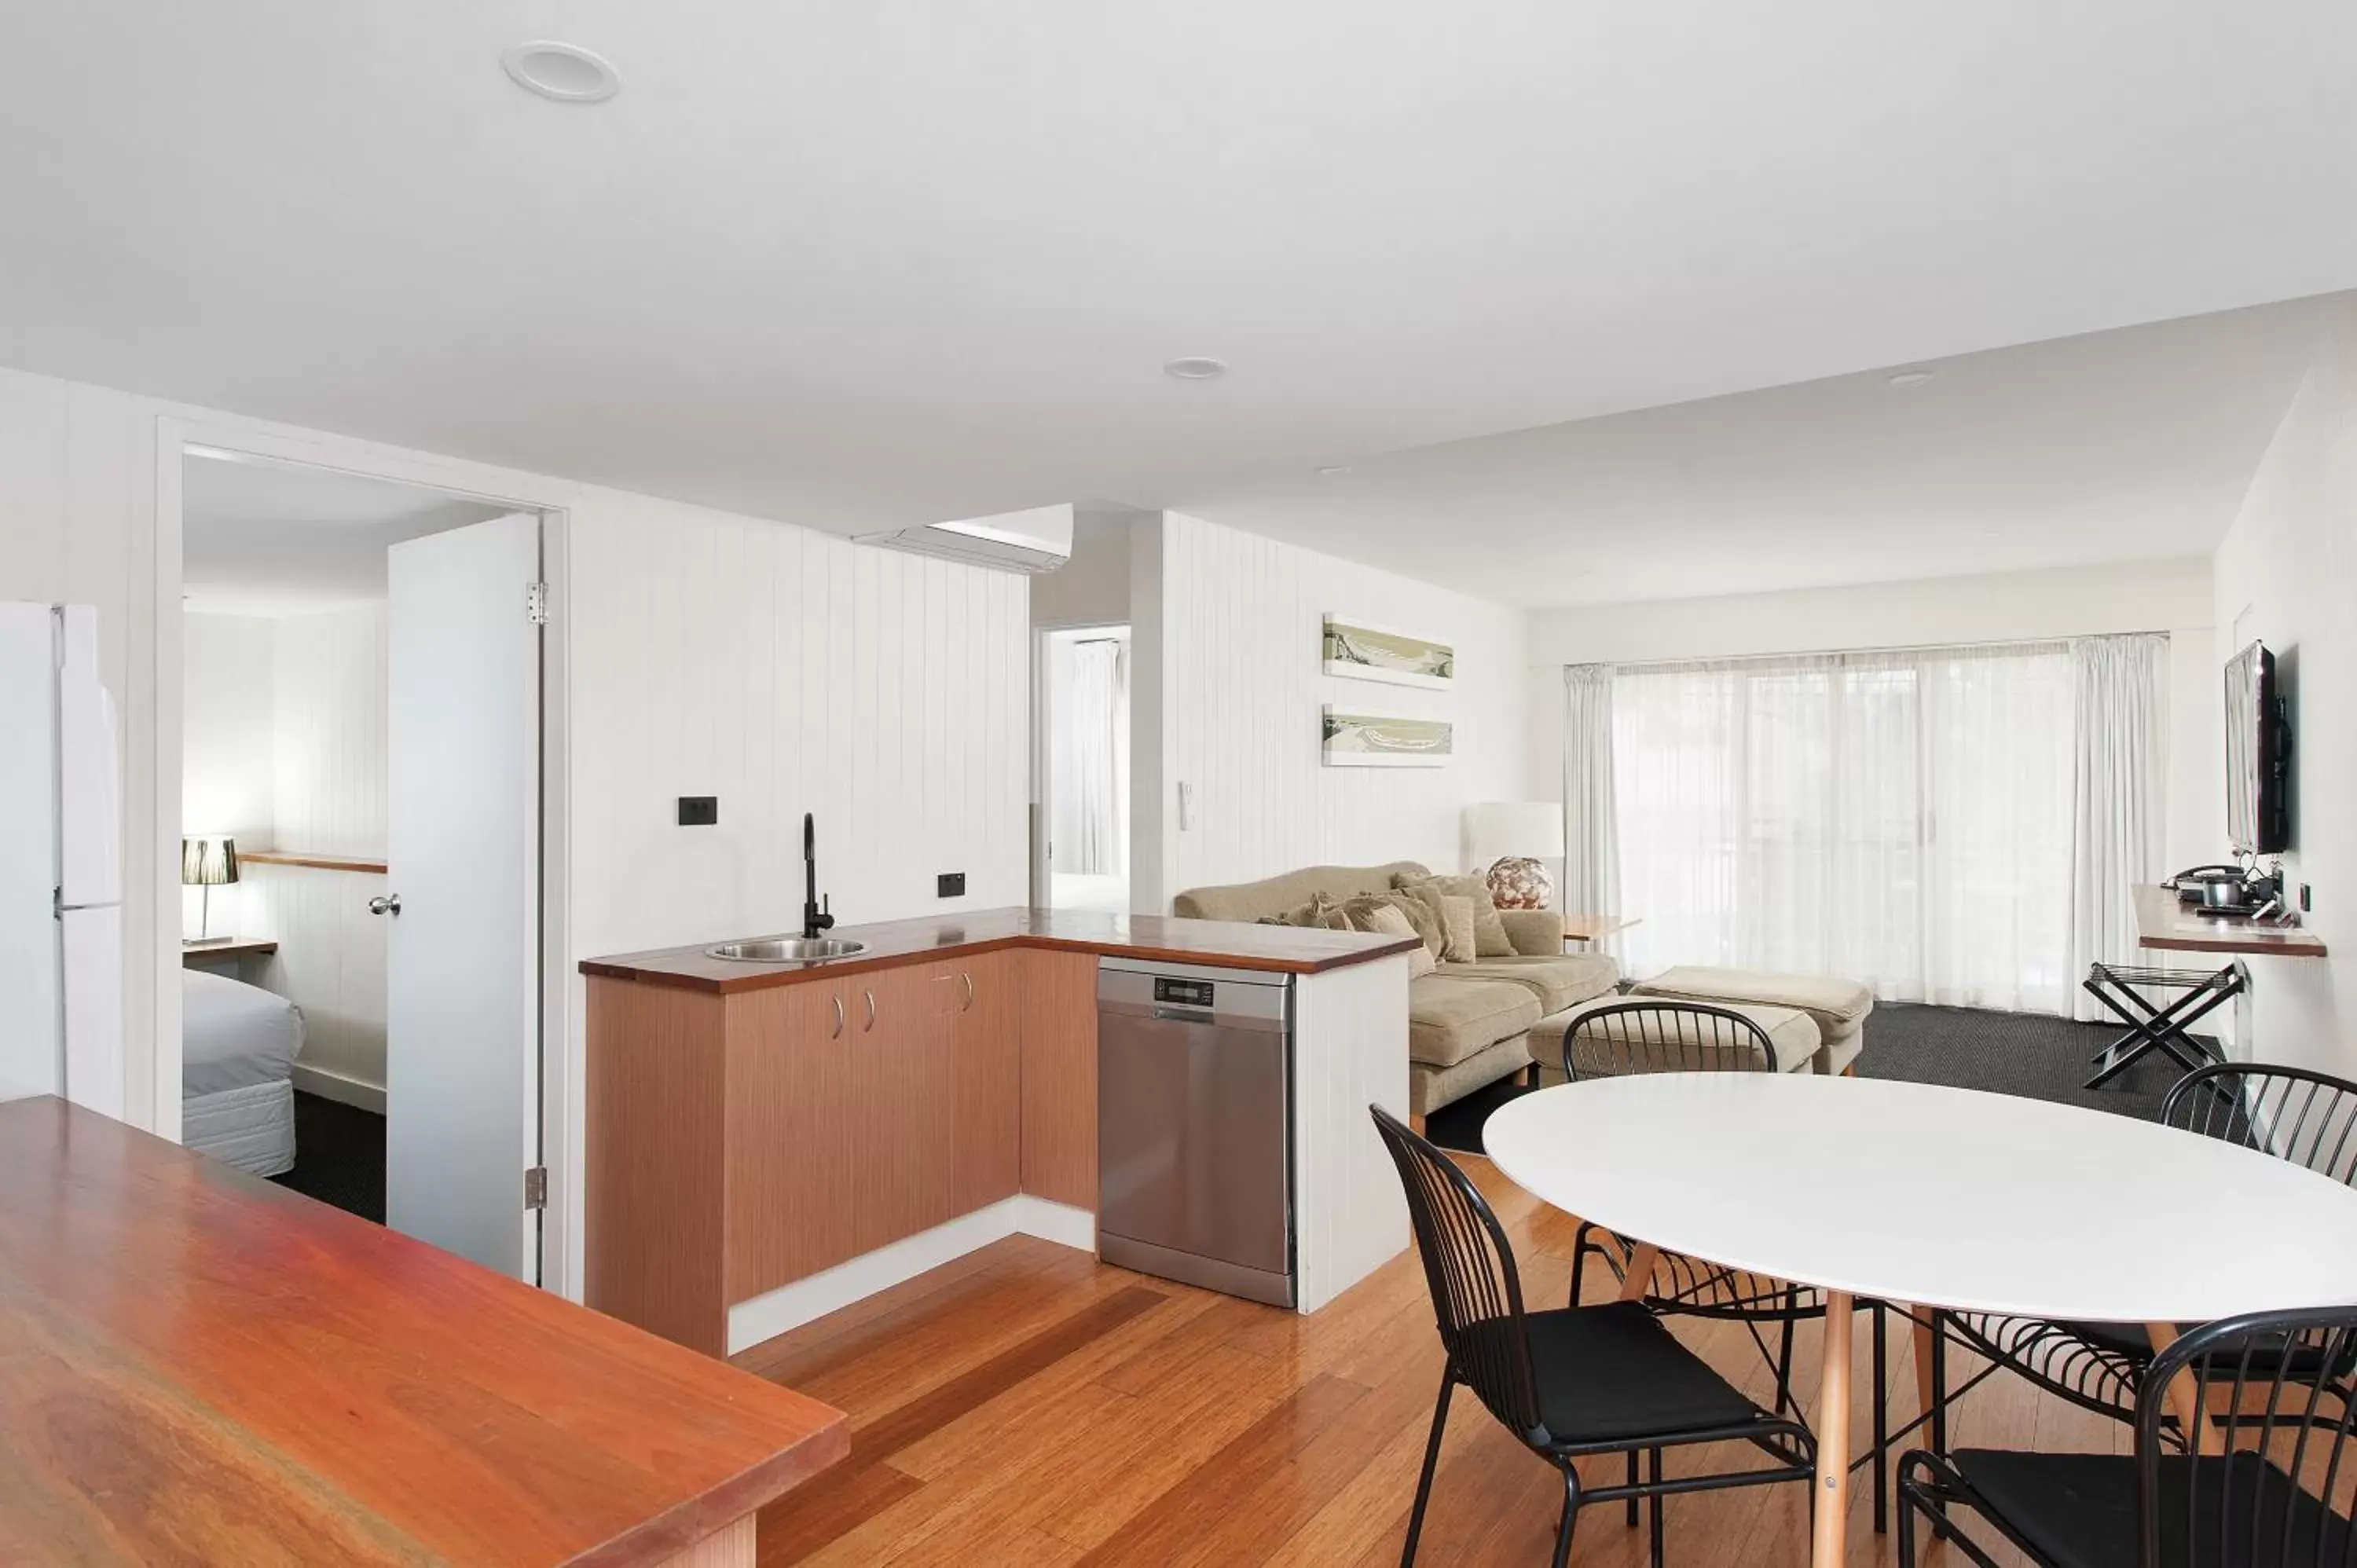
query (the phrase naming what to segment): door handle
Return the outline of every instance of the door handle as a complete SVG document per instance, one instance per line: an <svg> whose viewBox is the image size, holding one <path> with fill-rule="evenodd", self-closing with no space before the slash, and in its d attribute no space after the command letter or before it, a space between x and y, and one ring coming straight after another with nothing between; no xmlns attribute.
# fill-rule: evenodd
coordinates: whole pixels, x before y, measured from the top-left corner
<svg viewBox="0 0 2357 1568"><path fill-rule="evenodd" d="M877 1020L877 1005L875 994L871 988L864 991L866 1015L862 1033L872 1031Z"/></svg>
<svg viewBox="0 0 2357 1568"><path fill-rule="evenodd" d="M846 1020L845 1004L842 994L838 993L832 997L834 1017L831 1038L840 1038L844 1031Z"/></svg>
<svg viewBox="0 0 2357 1568"><path fill-rule="evenodd" d="M398 917L402 910L401 897L397 894L371 897L367 904L368 911L373 915L388 915Z"/></svg>
<svg viewBox="0 0 2357 1568"><path fill-rule="evenodd" d="M975 983L970 972L962 972L961 977L964 983L966 991L966 998L961 1012L970 1010L976 999L976 990Z"/></svg>

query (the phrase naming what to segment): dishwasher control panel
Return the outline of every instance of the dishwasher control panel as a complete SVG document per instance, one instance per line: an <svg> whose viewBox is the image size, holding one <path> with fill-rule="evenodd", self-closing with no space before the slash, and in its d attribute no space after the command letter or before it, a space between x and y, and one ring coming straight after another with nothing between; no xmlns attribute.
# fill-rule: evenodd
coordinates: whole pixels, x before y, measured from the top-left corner
<svg viewBox="0 0 2357 1568"><path fill-rule="evenodd" d="M1157 976L1153 980L1153 998L1156 1003L1211 1010L1214 1004L1215 987L1213 982Z"/></svg>

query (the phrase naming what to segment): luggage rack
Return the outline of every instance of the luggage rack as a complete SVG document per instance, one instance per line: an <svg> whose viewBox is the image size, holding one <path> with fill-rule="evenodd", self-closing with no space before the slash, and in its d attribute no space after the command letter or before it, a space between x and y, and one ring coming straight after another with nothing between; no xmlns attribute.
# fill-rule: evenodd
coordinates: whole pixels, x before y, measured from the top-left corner
<svg viewBox="0 0 2357 1568"><path fill-rule="evenodd" d="M2159 1051L2187 1073L2223 1058L2190 1033L2194 1025L2248 988L2247 973L2240 960L2208 974L2138 965L2092 963L2083 986L2128 1029L2090 1058L2098 1069L2083 1086L2091 1090L2102 1088L2149 1053ZM2179 993L2158 1005L2144 993L2148 991Z"/></svg>

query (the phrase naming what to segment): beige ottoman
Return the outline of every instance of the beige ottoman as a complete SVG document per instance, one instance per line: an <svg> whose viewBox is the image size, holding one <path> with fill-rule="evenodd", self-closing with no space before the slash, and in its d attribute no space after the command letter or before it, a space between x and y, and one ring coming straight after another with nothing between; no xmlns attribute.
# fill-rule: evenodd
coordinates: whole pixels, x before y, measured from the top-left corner
<svg viewBox="0 0 2357 1568"><path fill-rule="evenodd" d="M1747 1004L1717 1004L1751 1020L1768 1036L1777 1071L1809 1071L1821 1050L1821 1036L1813 1016L1800 1009ZM1532 1027L1529 1036L1530 1057L1538 1064L1542 1083L1563 1082L1564 1042L1583 1017L1600 1009L1644 998L1606 994L1545 1017ZM1615 1069L1604 1058L1600 1048L1583 1041L1575 1042L1575 1065L1582 1077L1608 1076ZM1695 1059L1691 1065L1697 1070L1754 1069L1751 1060L1738 1063ZM1676 1043L1700 1051L1706 1049L1699 1028L1680 1028ZM1651 1015L1647 1027L1659 1027L1659 1020L1681 1016L1672 1014Z"/></svg>
<svg viewBox="0 0 2357 1568"><path fill-rule="evenodd" d="M1874 1006L1873 992L1863 983L1836 978L1691 964L1673 968L1631 988L1631 994L1736 1005L1755 1004L1802 1010L1813 1017L1822 1037L1815 1066L1819 1073L1835 1075L1849 1072L1862 1051L1864 1021Z"/></svg>

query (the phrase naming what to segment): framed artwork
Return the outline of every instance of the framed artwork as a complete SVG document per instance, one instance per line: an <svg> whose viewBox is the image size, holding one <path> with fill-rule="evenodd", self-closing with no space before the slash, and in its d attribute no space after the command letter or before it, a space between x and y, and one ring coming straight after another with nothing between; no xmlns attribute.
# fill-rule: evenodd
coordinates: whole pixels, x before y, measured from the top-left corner
<svg viewBox="0 0 2357 1568"><path fill-rule="evenodd" d="M1453 725L1448 721L1347 713L1327 704L1322 716L1322 761L1329 767L1440 767L1448 764L1453 750Z"/></svg>
<svg viewBox="0 0 2357 1568"><path fill-rule="evenodd" d="M1455 669L1453 646L1437 639L1375 627L1340 616L1327 615L1323 621L1323 671L1328 675L1434 689L1448 690L1453 684Z"/></svg>

